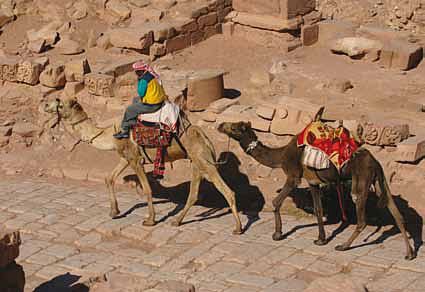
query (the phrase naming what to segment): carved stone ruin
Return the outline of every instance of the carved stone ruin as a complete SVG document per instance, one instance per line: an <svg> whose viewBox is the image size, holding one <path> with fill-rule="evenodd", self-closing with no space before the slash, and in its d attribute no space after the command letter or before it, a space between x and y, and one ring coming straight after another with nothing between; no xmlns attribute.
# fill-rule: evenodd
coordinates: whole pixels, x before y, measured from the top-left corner
<svg viewBox="0 0 425 292"><path fill-rule="evenodd" d="M87 88L89 93L98 96L113 97L114 95L114 90L115 78L112 76L104 74L92 73L85 75L85 79L84 82Z"/></svg>
<svg viewBox="0 0 425 292"><path fill-rule="evenodd" d="M390 122L381 123L367 122L360 122L361 132L360 137L364 142L371 145L386 146L394 146L401 142L409 137L409 126L406 124Z"/></svg>
<svg viewBox="0 0 425 292"><path fill-rule="evenodd" d="M223 97L224 93L224 83L223 78L224 72L215 70L206 70L197 72L193 75L188 78L187 108L192 111L198 111L205 110L212 102L217 100Z"/></svg>
<svg viewBox="0 0 425 292"><path fill-rule="evenodd" d="M12 82L20 82L28 84L33 85L37 84L42 70L42 66L36 62L28 61L29 60L20 62L19 60L15 59L11 59L2 59L0 62L0 80Z"/></svg>

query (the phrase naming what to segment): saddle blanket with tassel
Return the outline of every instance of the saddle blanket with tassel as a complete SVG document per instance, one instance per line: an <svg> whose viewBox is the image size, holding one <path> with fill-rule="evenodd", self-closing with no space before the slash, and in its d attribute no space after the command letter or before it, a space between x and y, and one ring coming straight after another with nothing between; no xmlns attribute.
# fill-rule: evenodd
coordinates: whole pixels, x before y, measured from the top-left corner
<svg viewBox="0 0 425 292"><path fill-rule="evenodd" d="M359 147L353 136L348 129L342 126L334 128L319 121L310 123L297 137L297 143L298 147L304 147L302 163L310 167L317 169L324 169L329 168L331 162L340 171L342 168L349 160L353 154Z"/></svg>

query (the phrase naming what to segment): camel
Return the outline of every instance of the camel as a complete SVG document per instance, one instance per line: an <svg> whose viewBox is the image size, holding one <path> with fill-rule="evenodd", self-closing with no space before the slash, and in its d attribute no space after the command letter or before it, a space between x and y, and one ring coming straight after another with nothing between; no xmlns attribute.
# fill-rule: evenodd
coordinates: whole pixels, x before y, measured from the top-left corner
<svg viewBox="0 0 425 292"><path fill-rule="evenodd" d="M134 170L141 184L143 191L147 196L149 215L147 219L143 221L143 225L152 226L156 224L151 188L143 165L150 163L149 157L155 157L156 149L146 149L142 151L132 138L119 140L114 138L113 134L119 131L114 125L107 128L98 128L88 116L81 105L73 98L61 100L56 99L45 104L44 108L45 112L57 115L58 121L63 121L66 127L70 128L72 133L79 137L83 141L100 150L107 151L116 151L120 157L120 161L111 173L104 179L109 192L110 206L110 216L114 218L120 214L115 191L115 183L118 176L129 166ZM191 124L182 111L182 118L184 126L184 131L180 138L181 146L174 138L167 150L166 161L172 162L186 157L192 161L190 192L186 203L181 213L171 225L179 227L190 208L194 205L198 198L199 187L202 179L206 179L212 182L219 191L223 194L229 205L234 217L235 225L234 234L242 234L241 223L236 205L235 193L229 188L219 174L217 167L215 150L213 144L200 127Z"/></svg>
<svg viewBox="0 0 425 292"><path fill-rule="evenodd" d="M417 256L411 246L408 239L402 217L394 201L381 165L366 148L360 148L355 152L349 162L343 168L341 174L332 163L330 168L319 170L307 167L301 163L303 150L297 146L297 139L295 135L286 146L278 148L271 148L264 145L259 141L249 122L238 122L234 123L226 122L218 125L218 130L239 142L242 149L260 163L271 168L282 168L287 178L285 184L278 195L273 201L275 221L275 231L272 237L274 241L283 239L280 209L285 199L299 184L302 178L307 180L313 198L314 210L318 223L319 234L318 239L313 242L317 245L324 245L328 243L324 227L320 184L333 184L348 180L352 180L351 196L356 205L357 223L356 229L348 240L344 243L335 247L336 251L344 251L349 249L353 242L366 227L366 212L365 207L369 191L373 183L379 195L379 207L388 207L402 234L406 245L406 260L413 260ZM314 120L319 120L324 108L320 109Z"/></svg>

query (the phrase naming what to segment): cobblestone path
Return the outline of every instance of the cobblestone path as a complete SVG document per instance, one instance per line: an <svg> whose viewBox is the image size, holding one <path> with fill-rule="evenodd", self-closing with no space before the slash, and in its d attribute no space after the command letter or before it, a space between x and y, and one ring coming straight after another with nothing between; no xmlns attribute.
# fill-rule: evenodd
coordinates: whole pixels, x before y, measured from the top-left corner
<svg viewBox="0 0 425 292"><path fill-rule="evenodd" d="M176 212L176 205L164 199L155 199L155 205L160 223L153 227L143 227L141 222L147 213L146 205L133 192L119 192L118 197L121 211L126 212L126 217L113 220L109 217L109 205L105 187L101 185L94 187L79 187L28 180L22 181L2 179L0 183L0 225L21 230L23 242L18 262L24 267L27 279L26 291L31 291L39 285L68 272L74 275L98 274L114 270L160 280L182 280L194 284L198 292L217 291L263 291L267 292L284 291L301 291L315 278L341 273L345 273L366 283L370 292L410 291L425 291L425 254L420 250L416 260L410 262L404 261L404 246L399 233L388 237L383 243L370 244L393 226L388 226L374 233L376 227L368 227L355 243L362 246L343 253L334 251L334 246L344 241L351 233L354 225L337 235L327 246L321 247L312 244L318 233L314 218L297 219L290 216L284 216L284 232L288 231L299 225L284 241L276 242L271 240L274 224L272 213L260 213L260 219L254 222L242 236L232 235L233 219L228 210L211 210L201 206L193 207L182 226L177 228L170 225L171 218ZM328 235L339 226L329 224L326 228ZM247 224L248 218L241 213L242 223Z"/></svg>

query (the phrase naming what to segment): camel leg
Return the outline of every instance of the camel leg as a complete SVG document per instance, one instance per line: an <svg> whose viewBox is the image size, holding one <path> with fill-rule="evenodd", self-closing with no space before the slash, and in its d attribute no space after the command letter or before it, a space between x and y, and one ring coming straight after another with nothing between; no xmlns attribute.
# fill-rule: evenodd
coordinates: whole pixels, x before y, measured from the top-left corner
<svg viewBox="0 0 425 292"><path fill-rule="evenodd" d="M128 167L129 163L128 161L123 158L121 158L118 165L113 170L110 175L109 175L105 178L105 182L107 186L109 192L110 200L110 216L113 218L120 214L116 197L115 190L115 182L118 176Z"/></svg>
<svg viewBox="0 0 425 292"><path fill-rule="evenodd" d="M353 175L352 180L352 197L355 202L356 206L357 224L356 228L350 238L346 242L341 245L338 245L334 248L338 251L344 251L350 248L351 245L354 241L359 235L366 227L366 204L369 190L371 183L368 178L364 178L365 181L363 183L359 183L359 178Z"/></svg>
<svg viewBox="0 0 425 292"><path fill-rule="evenodd" d="M389 198L388 199L388 207L396 222L397 226L401 232L404 240L406 244L406 254L405 259L408 260L413 260L416 256L415 251L414 253L413 249L410 244L409 241L406 231L402 217L391 195L392 194L388 194Z"/></svg>
<svg viewBox="0 0 425 292"><path fill-rule="evenodd" d="M198 198L199 187L201 182L202 178L199 172L199 170L193 163L192 165L192 171L190 189L189 195L185 206L181 213L176 220L172 222L173 227L174 226L179 226L183 220L185 216L189 210L196 202Z"/></svg>
<svg viewBox="0 0 425 292"><path fill-rule="evenodd" d="M227 185L223 180L218 172L219 171L215 168L208 172L209 173L209 177L211 181L215 186L223 195L228 203L234 217L235 221L235 228L233 232L233 234L241 234L242 232L242 227L241 223L237 209L236 203L235 194Z"/></svg>
<svg viewBox="0 0 425 292"><path fill-rule="evenodd" d="M153 201L152 190L146 174L144 169L142 165L140 165L139 160L134 161L131 165L133 169L136 173L140 182L144 193L146 194L147 198L148 207L149 213L149 217L145 220L143 221L143 225L146 226L154 226L155 224L155 211L153 205Z"/></svg>
<svg viewBox="0 0 425 292"><path fill-rule="evenodd" d="M288 179L285 184L278 196L274 199L272 203L273 203L275 220L275 231L272 237L274 241L281 240L282 238L282 221L280 211L280 209L284 201L289 194L295 189L296 185L293 180Z"/></svg>
<svg viewBox="0 0 425 292"><path fill-rule="evenodd" d="M314 207L314 211L317 218L319 231L318 239L314 241L314 244L319 245L319 246L324 245L327 243L323 220L323 209L321 199L321 192L319 187L310 185L310 189L312 194Z"/></svg>

